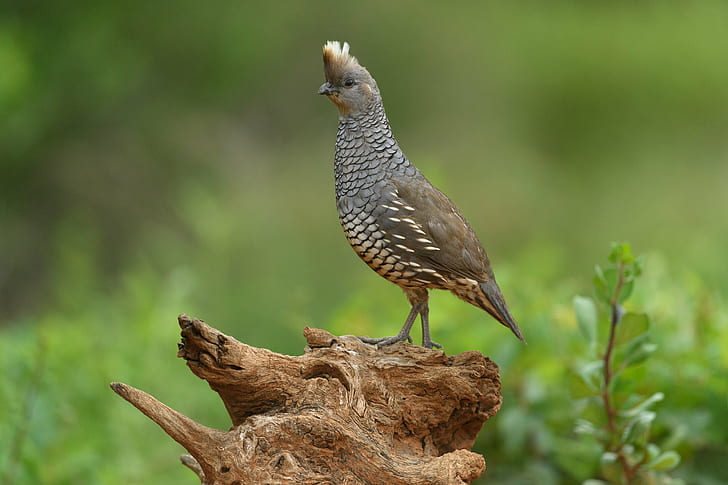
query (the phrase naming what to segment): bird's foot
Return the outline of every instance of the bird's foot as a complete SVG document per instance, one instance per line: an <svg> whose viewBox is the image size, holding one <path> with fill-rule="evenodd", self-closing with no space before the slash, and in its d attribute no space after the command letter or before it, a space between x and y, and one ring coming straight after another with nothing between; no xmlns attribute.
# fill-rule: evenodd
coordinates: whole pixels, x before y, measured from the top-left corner
<svg viewBox="0 0 728 485"><path fill-rule="evenodd" d="M423 339L422 346L429 349L435 348L439 349L443 349L443 346L435 342L428 338L429 339Z"/></svg>
<svg viewBox="0 0 728 485"><path fill-rule="evenodd" d="M356 337L364 343L376 345L378 349L398 342L406 340L410 343L413 343L412 338L407 334L403 334L401 333L395 336L378 338L360 337Z"/></svg>

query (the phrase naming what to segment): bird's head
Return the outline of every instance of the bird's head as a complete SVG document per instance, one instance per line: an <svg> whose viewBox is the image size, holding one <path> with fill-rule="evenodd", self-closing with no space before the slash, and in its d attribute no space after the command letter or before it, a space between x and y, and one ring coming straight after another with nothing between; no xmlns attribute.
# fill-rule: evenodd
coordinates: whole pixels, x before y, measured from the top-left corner
<svg viewBox="0 0 728 485"><path fill-rule="evenodd" d="M325 95L336 105L342 116L353 115L365 111L380 100L379 90L375 81L366 69L358 63L357 59L349 54L349 44L344 42L343 46L337 41L328 41L323 47L324 70L326 81L318 90L318 94Z"/></svg>

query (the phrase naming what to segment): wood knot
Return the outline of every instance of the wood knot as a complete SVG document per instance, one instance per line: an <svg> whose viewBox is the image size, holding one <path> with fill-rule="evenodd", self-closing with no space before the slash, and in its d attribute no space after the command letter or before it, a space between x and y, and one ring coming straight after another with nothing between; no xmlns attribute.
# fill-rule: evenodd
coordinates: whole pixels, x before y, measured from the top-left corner
<svg viewBox="0 0 728 485"><path fill-rule="evenodd" d="M305 327L303 333L308 343L308 346L312 348L328 348L337 342L337 337L330 333L324 330L310 327Z"/></svg>

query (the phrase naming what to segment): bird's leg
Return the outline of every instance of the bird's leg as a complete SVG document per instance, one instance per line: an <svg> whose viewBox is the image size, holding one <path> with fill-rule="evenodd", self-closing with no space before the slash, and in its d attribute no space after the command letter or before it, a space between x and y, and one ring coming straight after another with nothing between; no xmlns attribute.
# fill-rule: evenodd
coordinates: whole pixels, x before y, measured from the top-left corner
<svg viewBox="0 0 728 485"><path fill-rule="evenodd" d="M421 318L422 332L422 346L429 349L434 347L442 349L441 345L433 341L430 336L429 321L429 308L428 304L429 296L426 288L409 288L404 290L413 308L419 307L419 313Z"/></svg>
<svg viewBox="0 0 728 485"><path fill-rule="evenodd" d="M430 349L434 347L440 349L444 348L441 345L431 340L429 326L429 308L426 300L420 311L421 320L422 328L422 346Z"/></svg>
<svg viewBox="0 0 728 485"><path fill-rule="evenodd" d="M403 288L412 307L410 312L404 325L400 331L396 336L379 338L358 337L362 342L376 345L380 348L406 339L411 343L410 331L418 314L420 315L422 326L422 345L427 348L442 348L441 345L431 340L429 328L429 320L428 293L426 288Z"/></svg>
<svg viewBox="0 0 728 485"><path fill-rule="evenodd" d="M363 343L374 344L378 347L383 347L405 340L412 342L412 340L409 334L415 320L421 309L421 305L413 305L405 323L399 333L395 336L379 338L358 337Z"/></svg>

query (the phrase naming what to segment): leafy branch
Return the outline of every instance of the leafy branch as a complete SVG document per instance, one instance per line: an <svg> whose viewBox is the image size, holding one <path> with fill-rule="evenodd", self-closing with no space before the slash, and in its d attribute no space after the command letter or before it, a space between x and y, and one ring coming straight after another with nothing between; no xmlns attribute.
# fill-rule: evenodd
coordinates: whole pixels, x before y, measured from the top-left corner
<svg viewBox="0 0 728 485"><path fill-rule="evenodd" d="M596 351L599 344L598 309L593 298L577 296L573 301L579 327L589 343L589 355L591 359L580 366L571 387L574 396L586 400L591 419L580 419L577 423L576 432L593 438L599 443L601 451L601 473L604 480L587 480L584 485L613 484L618 485L675 484L680 482L669 477L666 472L676 467L681 459L674 450L663 451L651 439L651 432L656 416L653 406L665 397L661 391L646 397L630 391L632 383L622 375L625 371L643 363L655 352L657 346L649 341L649 319L645 313L626 312L622 306L632 293L635 281L642 272L644 258L634 256L628 243L614 243L608 258L610 264L606 268L596 265L594 281L597 299L609 309L609 325L603 352Z"/></svg>

